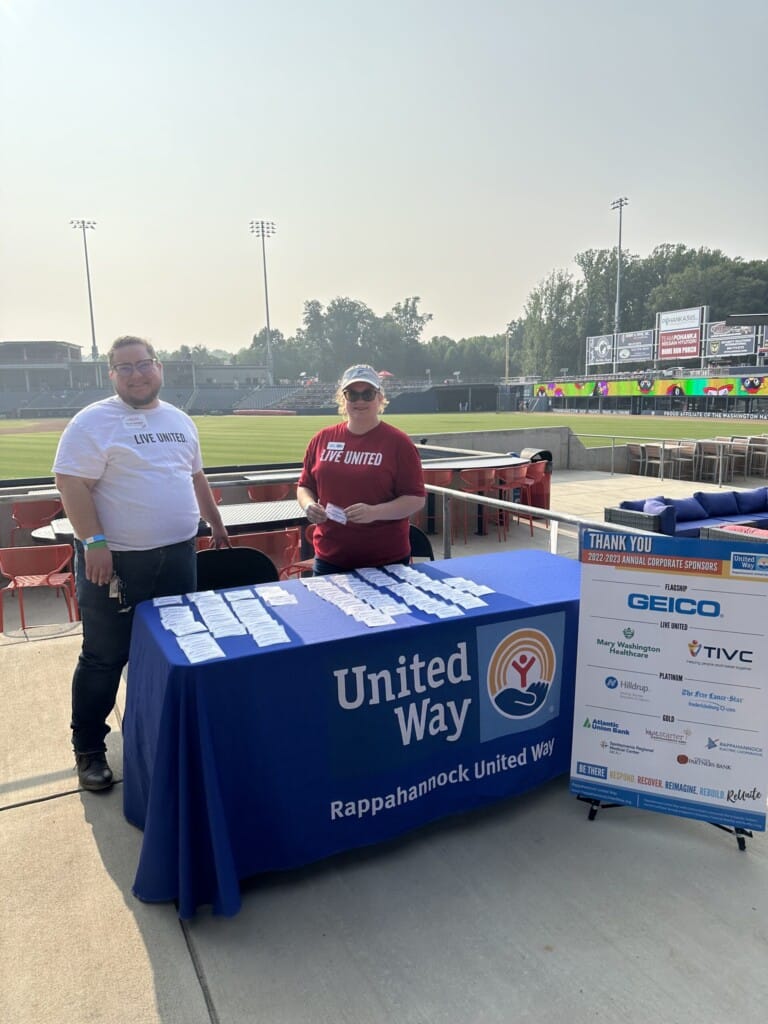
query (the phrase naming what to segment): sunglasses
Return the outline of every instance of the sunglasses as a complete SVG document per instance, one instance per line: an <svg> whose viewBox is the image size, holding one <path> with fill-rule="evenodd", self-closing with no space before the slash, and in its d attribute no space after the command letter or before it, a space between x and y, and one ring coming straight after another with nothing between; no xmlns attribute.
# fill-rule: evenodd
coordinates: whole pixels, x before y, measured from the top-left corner
<svg viewBox="0 0 768 1024"><path fill-rule="evenodd" d="M352 402L362 400L367 402L373 400L378 393L378 390L372 387L368 387L363 390L358 390L351 388L345 388L343 392L344 396L347 400Z"/></svg>
<svg viewBox="0 0 768 1024"><path fill-rule="evenodd" d="M154 358L137 361L136 363L124 363L113 365L112 370L122 377L130 377L135 371L143 375L147 374L153 369L157 362Z"/></svg>

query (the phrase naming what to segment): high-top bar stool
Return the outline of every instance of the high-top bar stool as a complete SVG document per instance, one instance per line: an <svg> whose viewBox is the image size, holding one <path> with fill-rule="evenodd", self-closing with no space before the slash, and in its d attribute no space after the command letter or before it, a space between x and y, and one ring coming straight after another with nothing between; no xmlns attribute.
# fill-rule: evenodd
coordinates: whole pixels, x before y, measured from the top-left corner
<svg viewBox="0 0 768 1024"><path fill-rule="evenodd" d="M461 488L463 492L470 494L490 496L494 489L496 473L495 469L469 469L461 471L460 476ZM467 544L470 509L473 503L469 501L462 501L463 509L462 521L463 525L464 543ZM476 505L476 511L479 533L485 533L485 507L481 505Z"/></svg>
<svg viewBox="0 0 768 1024"><path fill-rule="evenodd" d="M416 525L428 533L434 533L437 519L436 508L442 506L441 496L428 493L424 508L418 514ZM453 487L454 481L454 471L450 469L440 469L424 468L423 473L424 483L449 489ZM455 514L452 518L452 534L455 530Z"/></svg>
<svg viewBox="0 0 768 1024"><path fill-rule="evenodd" d="M528 465L522 464L515 466L505 467L498 471L496 482L498 487L500 500L513 502L518 500L519 494L523 485L527 480L527 473ZM506 540L510 514L510 509L497 509L497 529L499 540ZM531 535L533 532L533 526L532 517L528 517L531 525Z"/></svg>
<svg viewBox="0 0 768 1024"><path fill-rule="evenodd" d="M520 491L520 503L525 505L532 506L535 486L543 478L547 471L548 464L544 461L530 463L525 466L526 472L525 479L521 482ZM532 537L533 535L533 515L530 513L518 513L518 522L524 515L528 520Z"/></svg>

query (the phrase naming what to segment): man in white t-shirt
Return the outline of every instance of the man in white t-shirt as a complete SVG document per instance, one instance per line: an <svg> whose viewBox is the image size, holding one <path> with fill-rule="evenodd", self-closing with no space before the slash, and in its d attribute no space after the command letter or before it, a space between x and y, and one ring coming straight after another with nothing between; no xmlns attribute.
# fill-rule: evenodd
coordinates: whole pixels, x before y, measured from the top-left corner
<svg viewBox="0 0 768 1024"><path fill-rule="evenodd" d="M229 540L203 469L199 441L194 423L184 412L158 398L162 382L162 367L151 344L137 337L118 337L108 353L110 376L117 395L85 407L71 420L61 436L53 467L58 489L75 534L75 565L77 592L83 628L83 645L73 679L71 727L79 781L83 789L98 790L109 788L114 780L105 755L106 720L113 709L123 668L128 660L133 611L136 604L150 598L194 591L196 583L195 539L201 517L210 524L214 547L229 546Z"/></svg>

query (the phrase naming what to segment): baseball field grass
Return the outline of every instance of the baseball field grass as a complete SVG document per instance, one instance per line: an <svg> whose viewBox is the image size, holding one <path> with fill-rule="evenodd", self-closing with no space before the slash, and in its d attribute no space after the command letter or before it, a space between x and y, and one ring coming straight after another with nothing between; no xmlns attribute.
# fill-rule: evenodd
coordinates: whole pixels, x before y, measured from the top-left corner
<svg viewBox="0 0 768 1024"><path fill-rule="evenodd" d="M692 418L545 413L486 413L387 415L387 420L414 437L429 437L436 434L453 433L455 446L462 447L461 435L476 431L569 426L587 447L602 445L615 436L622 444L629 440L698 439L720 435L760 433L760 427L755 421L730 419ZM206 467L298 462L302 459L307 442L318 429L333 421L330 417L304 416L209 416L195 418ZM41 419L37 420L0 420L0 481L49 477L58 440L66 420Z"/></svg>

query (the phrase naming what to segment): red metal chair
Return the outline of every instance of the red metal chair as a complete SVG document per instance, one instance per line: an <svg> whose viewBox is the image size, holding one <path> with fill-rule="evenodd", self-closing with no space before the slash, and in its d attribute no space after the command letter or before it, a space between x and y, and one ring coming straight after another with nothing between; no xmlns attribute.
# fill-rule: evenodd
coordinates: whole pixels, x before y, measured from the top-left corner
<svg viewBox="0 0 768 1024"><path fill-rule="evenodd" d="M211 489L214 500L217 506L222 504L223 497L223 493L221 488L213 487Z"/></svg>
<svg viewBox="0 0 768 1024"><path fill-rule="evenodd" d="M280 530L257 532L231 535L229 539L233 548L244 547L256 549L267 555L275 565L278 570L294 562L298 555L300 546L300 530L297 526ZM196 538L196 548L198 552L208 550L211 545L211 537L204 536Z"/></svg>
<svg viewBox="0 0 768 1024"><path fill-rule="evenodd" d="M15 524L11 532L10 540L11 546L15 546L15 539L18 532L24 530L29 531L47 525L62 512L63 507L61 501L57 499L45 499L14 503L11 508L12 518Z"/></svg>
<svg viewBox="0 0 768 1024"><path fill-rule="evenodd" d="M303 559L297 559L283 567L280 571L280 579L288 579L312 574L314 569L314 556ZM305 529L305 540L307 544L311 545L315 526L314 524L309 524Z"/></svg>
<svg viewBox="0 0 768 1024"><path fill-rule="evenodd" d="M3 606L4 594L8 591L18 593L20 621L22 629L26 629L23 595L24 588L47 587L62 591L67 607L69 622L75 621L79 618L72 565L73 547L69 544L37 545L29 547L14 547L0 549L0 573L9 579L9 583L0 590L0 634L4 629Z"/></svg>
<svg viewBox="0 0 768 1024"><path fill-rule="evenodd" d="M247 492L249 500L255 502L274 501L285 500L295 496L296 483L274 483L272 484L255 484L247 487Z"/></svg>

